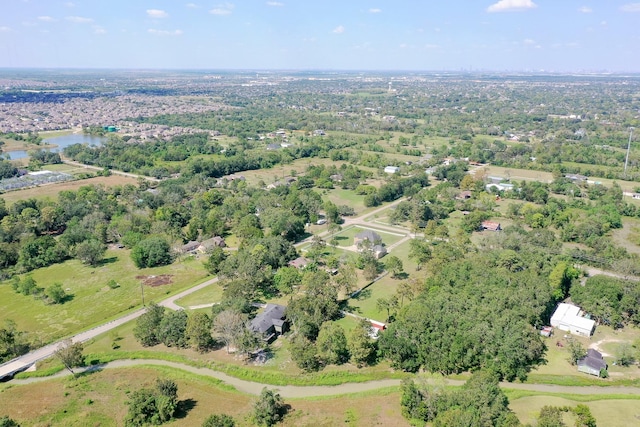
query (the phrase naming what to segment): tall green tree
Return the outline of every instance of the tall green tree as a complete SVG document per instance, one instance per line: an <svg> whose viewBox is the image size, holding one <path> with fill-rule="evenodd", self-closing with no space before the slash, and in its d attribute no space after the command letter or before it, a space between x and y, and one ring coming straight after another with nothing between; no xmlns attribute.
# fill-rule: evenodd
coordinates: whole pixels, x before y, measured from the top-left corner
<svg viewBox="0 0 640 427"><path fill-rule="evenodd" d="M259 397L254 404L253 413L253 419L258 426L263 426L270 427L282 420L286 413L286 406L279 394L266 388L263 388Z"/></svg>
<svg viewBox="0 0 640 427"><path fill-rule="evenodd" d="M169 244L163 237L150 237L137 243L131 250L131 257L137 268L147 268L170 264L173 261Z"/></svg>
<svg viewBox="0 0 640 427"><path fill-rule="evenodd" d="M203 352L209 349L213 343L213 340L211 335L212 321L210 317L206 313L200 312L193 312L188 316L186 330L185 332L189 346L196 350L196 351Z"/></svg>
<svg viewBox="0 0 640 427"><path fill-rule="evenodd" d="M316 341L316 346L319 358L326 364L341 364L346 362L349 358L348 346L346 337L343 328L334 322L329 321L322 324Z"/></svg>
<svg viewBox="0 0 640 427"><path fill-rule="evenodd" d="M147 307L146 312L139 317L134 328L134 337L144 346L153 346L158 344L161 342L159 328L165 313L165 308L152 302Z"/></svg>
<svg viewBox="0 0 640 427"><path fill-rule="evenodd" d="M174 347L183 348L188 346L188 338L186 333L188 316L184 310L179 310L177 311L170 311L164 315L158 327L157 332L159 340L168 347Z"/></svg>
<svg viewBox="0 0 640 427"><path fill-rule="evenodd" d="M54 353L57 358L61 361L65 368L75 376L73 368L81 366L84 364L84 357L83 353L84 347L81 342L73 342L69 338L59 345Z"/></svg>

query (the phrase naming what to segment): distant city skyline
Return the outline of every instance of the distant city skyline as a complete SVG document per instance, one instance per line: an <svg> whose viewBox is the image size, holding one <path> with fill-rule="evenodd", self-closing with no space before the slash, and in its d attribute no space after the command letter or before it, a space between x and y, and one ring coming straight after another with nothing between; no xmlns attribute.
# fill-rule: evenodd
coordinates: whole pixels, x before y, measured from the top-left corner
<svg viewBox="0 0 640 427"><path fill-rule="evenodd" d="M476 70L550 72L640 72L640 2L621 1L529 0L418 1L396 0L326 0L319 2L296 0L175 1L163 0L5 0L0 17L0 68L230 69L353 70L423 71L430 70Z"/></svg>

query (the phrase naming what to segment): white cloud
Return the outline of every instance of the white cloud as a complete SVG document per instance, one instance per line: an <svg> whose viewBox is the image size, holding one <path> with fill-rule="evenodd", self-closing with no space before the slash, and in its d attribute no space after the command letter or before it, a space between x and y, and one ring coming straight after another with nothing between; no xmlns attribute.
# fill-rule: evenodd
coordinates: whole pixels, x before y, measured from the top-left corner
<svg viewBox="0 0 640 427"><path fill-rule="evenodd" d="M65 20L75 23L92 23L94 20L90 18L83 17L77 16L68 16L64 18L67 19Z"/></svg>
<svg viewBox="0 0 640 427"><path fill-rule="evenodd" d="M337 27L331 31L336 34L340 34L344 33L345 29L345 27L341 25Z"/></svg>
<svg viewBox="0 0 640 427"><path fill-rule="evenodd" d="M166 11L157 9L149 9L145 11L149 17L156 19L167 18L169 15Z"/></svg>
<svg viewBox="0 0 640 427"><path fill-rule="evenodd" d="M75 6L76 5L72 2L67 2L63 4L67 7L71 7L70 8Z"/></svg>
<svg viewBox="0 0 640 427"><path fill-rule="evenodd" d="M234 7L234 5L230 3L224 3L226 4L221 4L216 6L208 12L214 15L224 16L225 15L229 15L231 14Z"/></svg>
<svg viewBox="0 0 640 427"><path fill-rule="evenodd" d="M640 12L640 3L628 3L630 4L626 4L620 7L620 10L624 12Z"/></svg>
<svg viewBox="0 0 640 427"><path fill-rule="evenodd" d="M99 26L95 26L93 27L94 31L94 34L103 35L101 34L106 34L107 32L103 27Z"/></svg>
<svg viewBox="0 0 640 427"><path fill-rule="evenodd" d="M439 45L435 44L427 44L423 47L425 47L425 49L433 50L434 49L439 49L440 47Z"/></svg>
<svg viewBox="0 0 640 427"><path fill-rule="evenodd" d="M10 32L11 30L11 28L6 26L0 26L0 33L5 32Z"/></svg>
<svg viewBox="0 0 640 427"><path fill-rule="evenodd" d="M187 3L186 6L187 8L194 9L199 8L199 6L197 4L193 3Z"/></svg>
<svg viewBox="0 0 640 427"><path fill-rule="evenodd" d="M499 0L497 3L493 4L487 8L487 12L493 13L496 12L514 11L521 10L536 8L538 6L531 0Z"/></svg>
<svg viewBox="0 0 640 427"><path fill-rule="evenodd" d="M373 9L369 9L369 13L381 13L382 11L381 9L377 8L371 8Z"/></svg>
<svg viewBox="0 0 640 427"><path fill-rule="evenodd" d="M39 16L38 15L37 20L44 22L53 22L57 20L50 16Z"/></svg>
<svg viewBox="0 0 640 427"><path fill-rule="evenodd" d="M276 7L280 7L284 6L284 3L276 1L268 1L265 3L269 6Z"/></svg>
<svg viewBox="0 0 640 427"><path fill-rule="evenodd" d="M584 6L578 9L579 12L584 13L592 13L593 11L590 7Z"/></svg>
<svg viewBox="0 0 640 427"><path fill-rule="evenodd" d="M536 42L532 39L525 39L524 41L523 39L523 44L528 45L534 45L535 43Z"/></svg>
<svg viewBox="0 0 640 427"><path fill-rule="evenodd" d="M161 36L179 36L183 34L183 31L179 29L172 31L153 29L149 29L146 31L150 34Z"/></svg>

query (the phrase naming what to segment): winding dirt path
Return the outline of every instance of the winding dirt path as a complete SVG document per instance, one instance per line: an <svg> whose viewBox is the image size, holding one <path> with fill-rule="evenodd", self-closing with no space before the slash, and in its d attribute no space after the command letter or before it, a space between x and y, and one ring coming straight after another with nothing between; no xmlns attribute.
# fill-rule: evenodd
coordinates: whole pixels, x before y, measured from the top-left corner
<svg viewBox="0 0 640 427"><path fill-rule="evenodd" d="M258 395L265 386L277 390L283 398L303 398L349 394L391 387L398 387L402 380L394 379L380 380L361 383L349 383L333 386L276 386L239 379L218 371L207 368L199 368L184 364L159 360L147 359L139 359L135 360L127 359L112 362L94 367L85 368L86 371L93 371L140 366L160 366L183 370L194 374L218 379L244 393ZM505 389L525 390L546 393L555 393L589 395L608 395L612 394L629 395L640 395L640 387L628 387L610 386L606 387L594 386L563 386L538 384L507 383L503 382L499 385ZM11 384L18 385L35 383L63 377L70 376L70 372L62 371L60 373L47 377L20 379L14 379ZM466 381L449 379L444 381L444 385L455 386L461 386Z"/></svg>

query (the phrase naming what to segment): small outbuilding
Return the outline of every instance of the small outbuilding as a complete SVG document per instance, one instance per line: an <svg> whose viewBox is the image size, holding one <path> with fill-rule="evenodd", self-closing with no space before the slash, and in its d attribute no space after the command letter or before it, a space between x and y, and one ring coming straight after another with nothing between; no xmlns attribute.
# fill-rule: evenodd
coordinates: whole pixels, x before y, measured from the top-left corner
<svg viewBox="0 0 640 427"><path fill-rule="evenodd" d="M573 334L587 337L591 336L595 328L595 321L591 319L586 318L580 307L570 304L560 303L551 318L550 322L552 326L561 330L569 332Z"/></svg>
<svg viewBox="0 0 640 427"><path fill-rule="evenodd" d="M601 353L594 349L588 349L587 354L584 358L579 360L577 364L578 366L578 371L581 372L596 376L600 376L600 372L603 370L607 370L608 366L604 360Z"/></svg>
<svg viewBox="0 0 640 427"><path fill-rule="evenodd" d="M399 172L400 171L400 167L394 166L387 166L384 168L384 172L390 174L394 174Z"/></svg>
<svg viewBox="0 0 640 427"><path fill-rule="evenodd" d="M493 232L501 231L501 224L497 222L489 221L483 221L481 224L481 228L482 230L495 231Z"/></svg>

